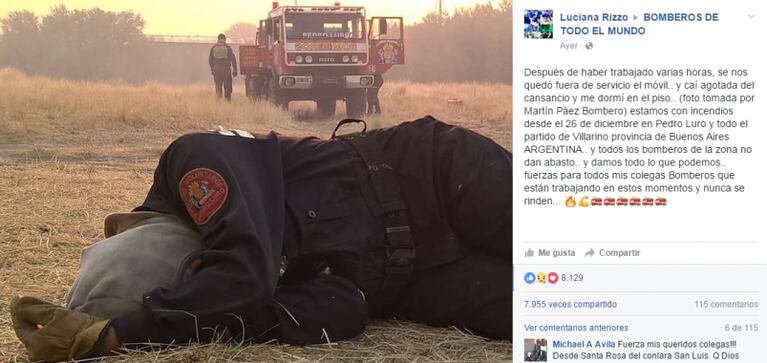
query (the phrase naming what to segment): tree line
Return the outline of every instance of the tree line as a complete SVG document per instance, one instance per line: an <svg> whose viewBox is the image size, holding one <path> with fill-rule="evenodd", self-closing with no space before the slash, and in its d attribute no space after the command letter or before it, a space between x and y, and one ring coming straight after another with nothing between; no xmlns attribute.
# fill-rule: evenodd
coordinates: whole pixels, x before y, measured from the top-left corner
<svg viewBox="0 0 767 363"><path fill-rule="evenodd" d="M385 76L390 79L408 79L421 82L460 81L493 82L512 83L512 0L504 0L496 7L490 4L478 4L471 8L459 9L451 15L428 14L421 22L405 28L405 43L406 65L395 67Z"/></svg>
<svg viewBox="0 0 767 363"><path fill-rule="evenodd" d="M14 67L27 73L80 80L122 79L133 82L152 81L187 83L208 80L207 47L201 44L185 47L178 45L159 45L151 42L144 34L145 21L141 15L130 11L110 12L95 8L85 10L73 9L60 5L52 8L48 15L39 16L29 11L13 11L0 20L0 67ZM385 78L425 82L456 81L501 82L511 83L512 77L512 28L511 0L503 0L500 5L482 4L456 10L453 14L429 14L419 22L405 28L406 65L394 67ZM253 38L255 26L247 23L236 23L226 31L233 38Z"/></svg>
<svg viewBox="0 0 767 363"><path fill-rule="evenodd" d="M0 40L0 66L14 67L27 73L82 80L111 79L124 79L138 81L144 78L143 70L135 65L135 60L144 58L147 47L147 41L143 33L145 22L141 15L129 11L119 12L110 12L95 8L84 10L69 9L62 4L52 8L49 14L40 17L29 11L13 11L0 21L2 36Z"/></svg>

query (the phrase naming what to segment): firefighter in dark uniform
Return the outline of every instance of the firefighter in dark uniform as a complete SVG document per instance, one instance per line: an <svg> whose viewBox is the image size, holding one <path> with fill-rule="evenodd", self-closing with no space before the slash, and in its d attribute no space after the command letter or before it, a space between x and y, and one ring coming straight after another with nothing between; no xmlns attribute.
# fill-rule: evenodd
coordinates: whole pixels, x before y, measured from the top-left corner
<svg viewBox="0 0 767 363"><path fill-rule="evenodd" d="M10 305L16 331L31 353L48 359L46 324L55 325L56 337L65 336L66 358L103 355L120 346L141 347L140 343L207 342L214 338L215 328L229 332L236 341L266 342L273 339L287 344L311 344L351 338L361 333L369 317L384 318L396 316L436 326L454 325L490 338L512 339L512 261L511 154L488 138L428 117L394 127L324 139L287 137L274 133L262 136L229 136L213 133L184 135L172 143L161 156L151 189L139 210L174 214L197 226L206 248L188 264L192 272L176 288L159 288L144 294L143 308L110 320L102 320L29 298L17 299ZM279 277L280 260L288 258L287 270Z"/></svg>
<svg viewBox="0 0 767 363"><path fill-rule="evenodd" d="M220 98L223 94L227 101L231 101L232 87L232 77L237 77L237 63L236 58L232 49L226 42L226 36L223 34L219 34L217 43L211 48L209 56L209 63L212 74L214 78L214 82L217 96Z"/></svg>
<svg viewBox="0 0 767 363"><path fill-rule="evenodd" d="M367 115L376 114L380 114L381 110L378 95L379 91L382 86L384 82L383 78L381 74L374 74L374 81L371 87L367 89L367 94L366 92L367 100Z"/></svg>

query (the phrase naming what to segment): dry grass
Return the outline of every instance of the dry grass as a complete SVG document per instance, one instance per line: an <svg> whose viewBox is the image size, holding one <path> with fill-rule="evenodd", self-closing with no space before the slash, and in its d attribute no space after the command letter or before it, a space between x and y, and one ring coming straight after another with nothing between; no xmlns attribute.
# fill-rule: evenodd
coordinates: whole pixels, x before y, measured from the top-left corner
<svg viewBox="0 0 767 363"><path fill-rule="evenodd" d="M155 84L137 86L119 83L81 83L26 76L14 70L0 68L0 242L0 362L25 361L24 349L13 334L8 312L9 300L16 295L34 295L60 304L78 269L80 250L103 237L102 220L107 213L129 210L141 202L151 182L151 174L161 150L174 138L185 132L207 129L219 124L259 132L275 130L284 134L329 136L344 107L339 103L339 115L324 120L315 115L314 106L305 102L292 105L290 114L264 103L251 103L241 96L242 89L237 89L233 104L218 102L211 96L212 88L206 85L178 87ZM106 360L112 362L206 362L407 361L432 362L511 361L511 343L487 341L452 329L435 329L405 322L375 322L356 340L330 345L298 347L270 345L240 346L207 345L162 352L136 352ZM510 149L511 144L511 88L502 85L454 84L426 85L390 81L382 88L381 101L386 115L368 119L372 127L381 127L431 114L442 120L469 127L495 139ZM460 98L464 104L447 106L447 98Z"/></svg>

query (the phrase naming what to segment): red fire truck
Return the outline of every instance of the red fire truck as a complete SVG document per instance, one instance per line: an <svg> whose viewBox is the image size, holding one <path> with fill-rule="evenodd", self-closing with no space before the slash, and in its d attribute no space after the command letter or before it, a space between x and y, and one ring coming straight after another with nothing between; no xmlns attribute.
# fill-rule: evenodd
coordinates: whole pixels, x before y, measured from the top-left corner
<svg viewBox="0 0 767 363"><path fill-rule="evenodd" d="M240 71L246 78L246 94L253 99L265 98L286 110L290 100L313 100L323 115L335 115L336 100L345 100L347 116L357 117L366 111L366 90L373 86L375 79L394 65L404 63L403 21L401 17L373 17L367 20L364 7L352 6L341 6L339 2L332 6L280 6L275 1L266 19L260 21L256 44L239 46Z"/></svg>

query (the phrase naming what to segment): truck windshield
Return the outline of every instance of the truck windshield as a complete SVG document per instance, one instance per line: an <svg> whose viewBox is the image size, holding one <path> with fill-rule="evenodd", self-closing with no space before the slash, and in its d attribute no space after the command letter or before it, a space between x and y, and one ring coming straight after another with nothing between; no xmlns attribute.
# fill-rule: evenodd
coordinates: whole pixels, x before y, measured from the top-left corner
<svg viewBox="0 0 767 363"><path fill-rule="evenodd" d="M285 30L288 38L321 39L364 39L364 18L359 14L305 14L291 13L285 15Z"/></svg>

